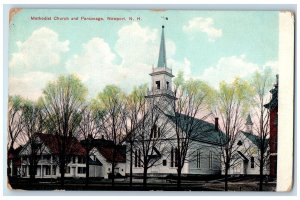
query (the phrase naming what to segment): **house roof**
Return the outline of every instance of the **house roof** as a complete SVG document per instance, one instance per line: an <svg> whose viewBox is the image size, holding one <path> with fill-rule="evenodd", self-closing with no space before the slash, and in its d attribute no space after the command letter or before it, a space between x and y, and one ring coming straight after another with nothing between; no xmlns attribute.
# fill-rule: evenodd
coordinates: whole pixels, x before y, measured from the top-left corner
<svg viewBox="0 0 300 200"><path fill-rule="evenodd" d="M195 118L185 115L176 112L175 116L171 115L167 115L167 117L173 121L174 123L178 122L181 129L186 132L189 130L193 130L193 133L191 133L191 139L195 140L200 142L213 144L220 145L224 144L226 141L226 136L222 131L218 130L215 129L215 125L213 124L197 118ZM189 127L192 126L194 127Z"/></svg>
<svg viewBox="0 0 300 200"><path fill-rule="evenodd" d="M113 155L114 147L97 147L97 148L99 152L107 161L112 162L113 160ZM115 162L119 162L122 163L126 162L126 156L123 152L121 148L117 147L116 149Z"/></svg>
<svg viewBox="0 0 300 200"><path fill-rule="evenodd" d="M49 134L37 133L37 135L42 141L45 146L48 147L52 154L59 154L59 136L53 134ZM84 156L86 152L84 148L76 138L72 137L73 138L67 139L70 141L67 141L68 150L67 155L73 155Z"/></svg>
<svg viewBox="0 0 300 200"><path fill-rule="evenodd" d="M260 147L260 143L261 139L260 137L251 133L243 131L241 131L250 141L258 147ZM266 146L264 147L267 147L269 139L268 141L267 137L265 140L265 144Z"/></svg>

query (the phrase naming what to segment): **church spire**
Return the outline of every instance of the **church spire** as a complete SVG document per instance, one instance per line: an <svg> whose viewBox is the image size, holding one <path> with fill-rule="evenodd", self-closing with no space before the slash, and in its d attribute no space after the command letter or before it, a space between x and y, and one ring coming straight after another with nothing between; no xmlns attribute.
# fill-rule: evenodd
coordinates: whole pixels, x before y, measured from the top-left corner
<svg viewBox="0 0 300 200"><path fill-rule="evenodd" d="M158 68L163 67L161 68L166 67L167 67L166 58L166 50L165 45L164 30L164 26L163 24L162 29L161 40L159 54L158 62L157 66Z"/></svg>

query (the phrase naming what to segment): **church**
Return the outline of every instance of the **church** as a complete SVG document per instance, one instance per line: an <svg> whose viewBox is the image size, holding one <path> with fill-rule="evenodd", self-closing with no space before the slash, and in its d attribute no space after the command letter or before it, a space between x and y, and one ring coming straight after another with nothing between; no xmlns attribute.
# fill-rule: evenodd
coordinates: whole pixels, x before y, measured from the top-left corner
<svg viewBox="0 0 300 200"><path fill-rule="evenodd" d="M147 107L150 111L146 118L142 120L144 122L138 128L144 135L135 135L135 145L132 153L133 157L132 162L129 162L130 154L130 145L127 141L127 151L126 174L129 175L131 169L133 176L141 176L146 172L147 176L158 177L163 177L177 174L178 159L177 140L176 128L178 128L183 132L188 131L186 128L191 118L197 126L190 135L188 140L191 140L187 149L186 158L182 170L182 176L197 175L216 175L221 174L221 145L219 136L221 132L218 128L218 118L215 119L215 124L209 123L203 120L185 115L181 113L177 113L174 109L175 102L177 99L172 89L172 80L174 76L172 73L172 69L167 66L166 49L165 41L164 26L162 27L161 39L157 66L153 68L150 74L151 80L151 86L146 96ZM175 124L180 118L180 123Z"/></svg>

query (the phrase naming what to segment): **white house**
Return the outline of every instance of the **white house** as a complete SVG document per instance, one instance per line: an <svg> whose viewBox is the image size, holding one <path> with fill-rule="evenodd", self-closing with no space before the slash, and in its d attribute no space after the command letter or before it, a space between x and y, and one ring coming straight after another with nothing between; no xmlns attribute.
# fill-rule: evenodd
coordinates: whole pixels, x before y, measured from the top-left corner
<svg viewBox="0 0 300 200"><path fill-rule="evenodd" d="M162 31L158 63L157 67L153 69L152 73L150 75L152 79L151 89L148 92L147 96L148 108L154 110L155 115L159 115L155 124L150 127L145 127L143 131L151 135L143 138L147 138L143 140L146 140L160 141L159 145L153 147L148 155L146 155L156 160L156 163L148 169L148 176L166 176L170 174L177 175L176 147L175 120L180 119L179 127L182 131L186 131L186 126L191 117L178 113L174 113L172 106L176 100L176 98L172 89L172 79L174 76L171 69L167 67L166 58L165 40L164 35L164 25ZM186 176L191 175L204 175L221 174L221 164L220 159L221 151L220 134L223 135L218 129L218 123L217 118L214 125L203 120L193 118L194 123L196 123L198 128L194 129L191 138L191 145L188 149L187 158L182 171L182 175ZM133 175L136 176L142 175L143 171L143 165L141 161L141 149L144 148L141 142L142 138L136 138L137 141L134 147L133 154ZM127 161L129 161L130 155L130 146L127 142ZM130 174L130 162L126 162L126 174Z"/></svg>
<svg viewBox="0 0 300 200"><path fill-rule="evenodd" d="M259 148L260 138L256 135L253 132L252 127L253 125L250 114L249 114L246 121L246 131L239 131L234 144L233 147L235 149L235 153L234 153L231 166L228 173L232 175L259 175L260 171L259 164L258 165L259 161L260 152ZM263 173L268 176L269 172L268 163L266 162ZM267 138L265 142L267 146L268 144L268 140ZM265 153L266 157L268 153L268 149Z"/></svg>
<svg viewBox="0 0 300 200"><path fill-rule="evenodd" d="M113 148L111 147L94 147L91 151L92 153L95 157L97 159L101 162L102 166L100 173L100 177L107 178L109 178L109 174L113 173L112 172ZM115 166L115 175L118 176L118 175L125 176L126 166L126 159L124 155L119 151L116 151Z"/></svg>
<svg viewBox="0 0 300 200"><path fill-rule="evenodd" d="M36 134L35 143L39 145L36 158L37 163L36 170L36 178L55 178L60 177L60 174L58 158L59 154L58 147L58 142L55 135L38 133ZM69 151L67 154L68 163L65 169L65 177L82 178L86 176L86 167L85 150L82 146L79 141L74 138L70 144ZM25 178L30 178L29 171L30 162L29 159L30 153L31 151L29 143L26 143L20 152L19 155L21 159L20 173L20 177ZM100 177L100 172L102 167L102 163L98 160L92 155L91 155L89 160L90 164L90 177Z"/></svg>

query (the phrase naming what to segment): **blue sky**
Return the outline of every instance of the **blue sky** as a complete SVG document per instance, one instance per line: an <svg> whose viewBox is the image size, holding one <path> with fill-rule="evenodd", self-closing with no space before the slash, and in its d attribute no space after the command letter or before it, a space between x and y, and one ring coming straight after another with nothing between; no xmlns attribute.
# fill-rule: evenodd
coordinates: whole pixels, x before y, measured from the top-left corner
<svg viewBox="0 0 300 200"><path fill-rule="evenodd" d="M156 66L157 62L161 30L161 24L165 25L167 60L168 67L172 67L175 75L178 70L183 70L187 78L198 78L206 81L216 88L221 80L230 81L237 76L248 78L255 70L262 70L266 67L271 67L276 74L278 66L278 30L279 12L263 12L199 11L155 11L81 10L68 10L64 9L58 10L33 10L27 9L21 11L15 16L10 24L9 41L9 94L19 94L27 98L36 99L41 93L47 82L54 79L61 74L76 73L88 87L91 98L107 84L117 84L128 92L135 85L150 82L149 72L151 71L152 65ZM83 21L61 20L57 21L31 20L30 16L41 17L82 17L101 17L105 19L109 17L131 17L135 18L140 17L139 21ZM169 17L167 22L162 17Z"/></svg>

